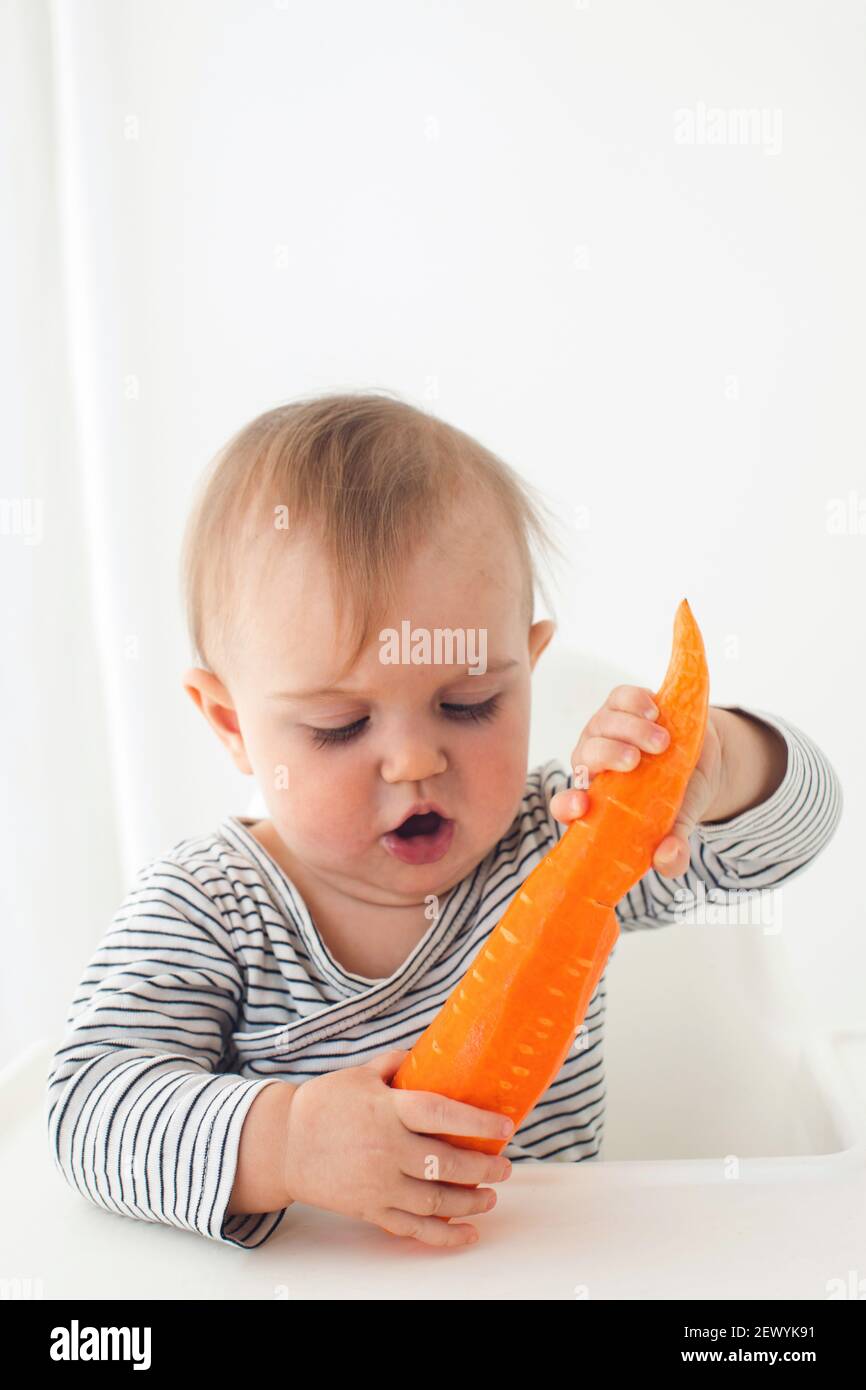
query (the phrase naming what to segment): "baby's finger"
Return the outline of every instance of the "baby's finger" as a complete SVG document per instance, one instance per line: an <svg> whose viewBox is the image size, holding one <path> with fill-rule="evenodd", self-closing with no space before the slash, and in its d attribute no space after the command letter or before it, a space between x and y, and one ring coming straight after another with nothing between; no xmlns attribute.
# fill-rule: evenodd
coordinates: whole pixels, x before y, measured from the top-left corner
<svg viewBox="0 0 866 1390"><path fill-rule="evenodd" d="M464 1186L433 1181L404 1178L394 1193L389 1192L389 1198L397 1208L411 1214L437 1217L442 1220L483 1214L496 1206L497 1196L492 1188Z"/></svg>
<svg viewBox="0 0 866 1390"><path fill-rule="evenodd" d="M668 878L675 878L685 873L690 863L690 849L688 843L681 836L674 834L669 834L656 849L653 859L653 866L657 872Z"/></svg>
<svg viewBox="0 0 866 1390"><path fill-rule="evenodd" d="M556 793L551 799L549 806L551 813L555 819L567 824L584 815L590 806L590 799L586 791L578 788L570 788Z"/></svg>
<svg viewBox="0 0 866 1390"><path fill-rule="evenodd" d="M402 1062L408 1054L408 1049L395 1048L377 1054L366 1063L367 1067L377 1072L383 1080L389 1081L399 1068Z"/></svg>
<svg viewBox="0 0 866 1390"><path fill-rule="evenodd" d="M400 1170L406 1177L460 1184L467 1186L505 1181L512 1173L512 1163L503 1155L490 1154L424 1136L413 1138L400 1158Z"/></svg>
<svg viewBox="0 0 866 1390"><path fill-rule="evenodd" d="M588 770L591 777L604 770L630 771L639 764L641 756L640 751L628 742L598 737L591 737L585 740L581 750L581 761Z"/></svg>
<svg viewBox="0 0 866 1390"><path fill-rule="evenodd" d="M512 1136L514 1124L500 1113L459 1102L432 1092L396 1089L394 1093L398 1116L407 1129L421 1134L448 1134L502 1141Z"/></svg>
<svg viewBox="0 0 866 1390"><path fill-rule="evenodd" d="M387 1208L377 1222L382 1229L394 1235L411 1237L429 1245L440 1246L460 1246L474 1244L479 1238L478 1230L470 1221L451 1222L431 1217L426 1217L408 1213L395 1208Z"/></svg>
<svg viewBox="0 0 866 1390"><path fill-rule="evenodd" d="M621 742L631 745L650 753L658 753L669 746L670 736L667 729L653 720L629 713L603 708L590 721L586 729L586 738L598 737Z"/></svg>
<svg viewBox="0 0 866 1390"><path fill-rule="evenodd" d="M412 1138L408 1151L400 1156L400 1171L408 1178L459 1184L472 1187L479 1185L506 1181L512 1173L512 1163L503 1155L494 1155L427 1138Z"/></svg>
<svg viewBox="0 0 866 1390"><path fill-rule="evenodd" d="M653 692L647 688L630 685L619 685L612 690L605 703L608 708L622 711L642 717L653 719L657 717L659 712Z"/></svg>

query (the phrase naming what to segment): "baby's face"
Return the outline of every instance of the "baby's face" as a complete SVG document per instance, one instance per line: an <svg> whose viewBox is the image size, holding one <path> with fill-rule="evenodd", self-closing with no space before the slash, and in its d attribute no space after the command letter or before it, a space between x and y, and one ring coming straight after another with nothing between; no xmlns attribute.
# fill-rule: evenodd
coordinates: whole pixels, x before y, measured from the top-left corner
<svg viewBox="0 0 866 1390"><path fill-rule="evenodd" d="M516 550L504 523L479 515L477 508L461 512L418 547L404 574L399 599L351 670L339 678L349 648L337 640L326 558L311 535L288 542L246 606L241 653L229 680L242 748L237 764L255 775L277 836L292 857L348 895L383 904L410 904L447 891L474 868L512 824L522 797L527 772L531 667L554 630L550 621L527 626ZM404 652L378 635L385 630L429 633L431 659L415 665L386 659ZM435 645L436 630L465 633L466 651ZM435 811L397 833L418 803Z"/></svg>

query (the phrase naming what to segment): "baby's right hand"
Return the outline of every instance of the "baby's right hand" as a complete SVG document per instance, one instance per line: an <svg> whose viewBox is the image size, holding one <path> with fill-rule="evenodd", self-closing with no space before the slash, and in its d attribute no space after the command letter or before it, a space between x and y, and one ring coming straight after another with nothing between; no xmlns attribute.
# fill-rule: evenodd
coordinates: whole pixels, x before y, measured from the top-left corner
<svg viewBox="0 0 866 1390"><path fill-rule="evenodd" d="M443 1134L502 1138L503 1116L431 1093L391 1088L388 1082L407 1054L406 1050L390 1050L365 1064L328 1073L297 1086L289 1110L284 1171L289 1198L368 1221L394 1234L411 1236L429 1245L465 1245L478 1239L478 1229L469 1221L451 1222L446 1218L471 1216L488 1210L497 1202L494 1190L474 1184L504 1181L511 1173L511 1162L502 1156L465 1149L433 1136Z"/></svg>

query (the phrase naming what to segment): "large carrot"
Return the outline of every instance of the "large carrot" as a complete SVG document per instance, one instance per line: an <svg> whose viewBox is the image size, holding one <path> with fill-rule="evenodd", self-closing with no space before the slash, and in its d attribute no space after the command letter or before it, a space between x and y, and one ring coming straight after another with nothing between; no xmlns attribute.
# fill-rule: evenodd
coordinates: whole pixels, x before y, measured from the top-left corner
<svg viewBox="0 0 866 1390"><path fill-rule="evenodd" d="M668 671L655 699L659 712L656 722L670 731L670 742L662 754L644 755L635 770L624 772L605 770L593 777L588 789L591 804L586 814L570 824L557 843L526 879L460 982L399 1067L390 1084L399 1088L430 1091L511 1117L516 1130L559 1071L576 1036L619 932L614 907L650 868L655 850L672 828L703 744L708 710L709 678L701 634L685 598L675 616L673 648ZM444 1135L452 1144L498 1154L509 1140Z"/></svg>

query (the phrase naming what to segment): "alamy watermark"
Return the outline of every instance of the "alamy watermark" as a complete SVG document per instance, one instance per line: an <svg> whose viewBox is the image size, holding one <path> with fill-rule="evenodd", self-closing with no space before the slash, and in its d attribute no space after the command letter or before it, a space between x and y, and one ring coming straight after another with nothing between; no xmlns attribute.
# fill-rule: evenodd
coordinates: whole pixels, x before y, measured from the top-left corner
<svg viewBox="0 0 866 1390"><path fill-rule="evenodd" d="M42 1277L16 1276L14 1277L0 1277L0 1301L18 1301L44 1299L44 1283Z"/></svg>
<svg viewBox="0 0 866 1390"><path fill-rule="evenodd" d="M470 675L485 674L487 667L487 628L434 628L413 628L409 620L403 619L399 630L391 628L382 629L379 634L380 649L379 656L381 664L444 665L468 666Z"/></svg>
<svg viewBox="0 0 866 1390"><path fill-rule="evenodd" d="M836 1277L827 1279L825 1284L826 1296L828 1300L842 1300L849 1299L857 1301L866 1300L866 1277L862 1277L858 1269L848 1269L846 1278Z"/></svg>
<svg viewBox="0 0 866 1390"><path fill-rule="evenodd" d="M703 881L699 880L695 892L678 887L670 909L677 923L703 925L752 925L761 927L764 935L778 935L782 928L782 889L723 890L715 888L707 890Z"/></svg>
<svg viewBox="0 0 866 1390"><path fill-rule="evenodd" d="M132 1361L134 1370L148 1370L151 1365L151 1327L80 1326L78 1319L72 1319L70 1327L58 1326L52 1329L51 1336L50 1358L55 1361Z"/></svg>
<svg viewBox="0 0 866 1390"><path fill-rule="evenodd" d="M0 536L20 536L25 544L34 545L41 543L43 536L43 499L26 497L17 499L0 498Z"/></svg>
<svg viewBox="0 0 866 1390"><path fill-rule="evenodd" d="M866 497L860 496L856 490L850 490L845 499L835 497L828 499L825 505L825 525L829 535L866 535Z"/></svg>
<svg viewBox="0 0 866 1390"><path fill-rule="evenodd" d="M675 144L691 146L750 146L762 148L766 155L777 156L782 150L782 111L778 108L731 108L709 107L700 101L692 108L678 108L673 114Z"/></svg>

